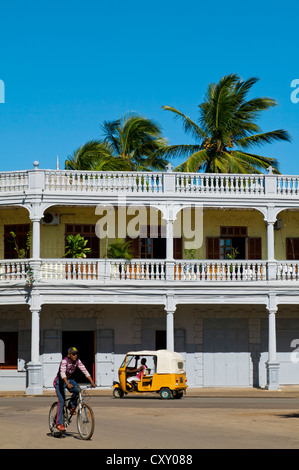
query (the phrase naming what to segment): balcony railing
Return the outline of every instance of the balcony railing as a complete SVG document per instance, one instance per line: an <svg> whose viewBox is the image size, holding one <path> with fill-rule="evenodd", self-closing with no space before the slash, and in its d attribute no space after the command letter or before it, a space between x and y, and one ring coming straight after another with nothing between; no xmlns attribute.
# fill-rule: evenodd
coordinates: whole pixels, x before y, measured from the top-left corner
<svg viewBox="0 0 299 470"><path fill-rule="evenodd" d="M18 171L14 172L0 172L0 193L6 193L23 192L29 188L29 179L27 171Z"/></svg>
<svg viewBox="0 0 299 470"><path fill-rule="evenodd" d="M164 260L145 260L141 259L129 261L114 259L52 259L32 260L0 260L0 284L6 283L18 285L24 283L31 286L36 282L49 283L85 282L90 283L119 282L130 283L130 281L158 281L162 282L171 281L178 283L197 283L224 282L228 283L241 282L248 283L252 282L277 281L299 281L299 261L277 261L271 262L271 266L275 265L274 274L269 276L268 262L263 260L176 260L172 262Z"/></svg>
<svg viewBox="0 0 299 470"><path fill-rule="evenodd" d="M13 172L0 172L0 193L25 193L32 190L42 193L62 193L133 194L162 194L176 193L182 195L192 195L196 194L207 195L223 195L256 196L263 195L291 197L299 195L299 176L266 174L218 174L167 172L106 172L59 170L39 170L37 163L34 170L29 170Z"/></svg>

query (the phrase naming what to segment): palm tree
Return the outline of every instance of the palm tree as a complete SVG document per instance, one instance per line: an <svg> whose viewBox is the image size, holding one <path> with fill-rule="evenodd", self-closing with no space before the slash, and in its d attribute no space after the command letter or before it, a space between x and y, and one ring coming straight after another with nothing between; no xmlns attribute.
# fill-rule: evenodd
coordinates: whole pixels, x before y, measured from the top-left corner
<svg viewBox="0 0 299 470"><path fill-rule="evenodd" d="M111 155L110 149L105 142L98 140L91 140L78 148L68 158L65 162L65 169L72 170L83 170L105 171L128 170L129 166L125 162L118 159Z"/></svg>
<svg viewBox="0 0 299 470"><path fill-rule="evenodd" d="M162 136L160 125L149 119L133 113L130 113L115 121L104 121L102 128L104 135L104 140L111 153L111 155L119 160L120 164L126 163L130 170L142 171L143 170L165 170L168 162L164 157L163 152L167 145L167 141Z"/></svg>
<svg viewBox="0 0 299 470"><path fill-rule="evenodd" d="M246 97L252 87L259 79L251 78L245 81L235 74L230 74L222 78L218 84L210 84L207 91L204 102L199 105L199 125L183 113L170 106L163 106L162 108L175 114L175 117L182 120L185 132L191 134L197 144L189 145L170 145L164 155L171 157L188 157L185 161L176 168L177 171L195 172L200 171L212 173L258 173L272 165L274 173L278 173L278 163L276 159L250 153L248 148L282 140L290 142L291 138L287 131L281 129L270 132L262 133L255 121L260 112L277 105L276 100L269 98L256 98L246 101Z"/></svg>

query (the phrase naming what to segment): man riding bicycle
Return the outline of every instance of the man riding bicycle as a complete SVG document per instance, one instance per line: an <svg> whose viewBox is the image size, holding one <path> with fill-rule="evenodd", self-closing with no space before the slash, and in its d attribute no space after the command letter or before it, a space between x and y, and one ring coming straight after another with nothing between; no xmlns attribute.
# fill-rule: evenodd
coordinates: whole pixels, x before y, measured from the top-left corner
<svg viewBox="0 0 299 470"><path fill-rule="evenodd" d="M78 350L74 347L68 348L68 356L61 361L57 375L54 381L54 386L58 399L58 405L56 426L59 431L65 431L65 428L63 424L63 409L65 401L65 389L67 388L72 395L68 407L72 413L76 407L79 390L79 386L76 381L70 378L77 368L79 368L91 383L91 386L95 388L96 386L89 373L81 361L78 357Z"/></svg>

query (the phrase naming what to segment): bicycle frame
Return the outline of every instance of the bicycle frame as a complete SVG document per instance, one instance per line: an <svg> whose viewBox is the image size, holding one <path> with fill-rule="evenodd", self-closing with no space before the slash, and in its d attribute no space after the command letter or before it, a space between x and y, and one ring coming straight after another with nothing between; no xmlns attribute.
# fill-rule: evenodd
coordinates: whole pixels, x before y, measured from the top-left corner
<svg viewBox="0 0 299 470"><path fill-rule="evenodd" d="M77 428L80 435L82 439L90 439L93 433L94 429L94 419L93 412L90 406L85 403L84 399L85 399L84 395L89 387L88 386L83 388L79 387L79 391L77 404L74 410L70 411L67 406L71 398L67 398L64 403L63 416L63 422L65 429L71 424L72 419L76 411L77 417ZM54 437L58 437L62 435L64 431L60 431L56 429L57 402L56 402L51 405L49 416L49 425L51 433ZM87 431L86 432L85 427L88 427Z"/></svg>

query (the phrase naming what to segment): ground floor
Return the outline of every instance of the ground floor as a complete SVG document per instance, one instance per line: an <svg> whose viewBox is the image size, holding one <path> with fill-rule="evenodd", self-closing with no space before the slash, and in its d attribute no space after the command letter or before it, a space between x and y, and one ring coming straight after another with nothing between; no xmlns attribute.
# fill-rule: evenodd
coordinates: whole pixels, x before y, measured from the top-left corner
<svg viewBox="0 0 299 470"><path fill-rule="evenodd" d="M166 345L166 313L163 305L122 305L117 303L108 305L42 305L39 322L39 359L43 389L51 389L61 360L70 346L76 346L80 352L80 357L100 388L112 387L112 381L117 379L119 367L127 351L146 349L164 349ZM178 305L174 315L174 350L183 354L189 387L267 387L267 381L269 354L269 314L264 305ZM27 306L0 306L0 390L25 390L28 386L28 370L32 356L31 344L32 340L32 314ZM280 384L299 384L299 367L296 349L299 344L299 305L280 305L276 314L276 361L278 365ZM79 382L85 381L82 375L77 378Z"/></svg>

